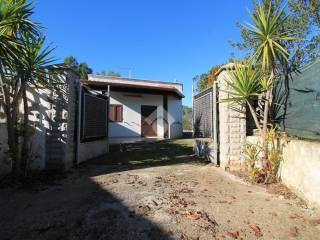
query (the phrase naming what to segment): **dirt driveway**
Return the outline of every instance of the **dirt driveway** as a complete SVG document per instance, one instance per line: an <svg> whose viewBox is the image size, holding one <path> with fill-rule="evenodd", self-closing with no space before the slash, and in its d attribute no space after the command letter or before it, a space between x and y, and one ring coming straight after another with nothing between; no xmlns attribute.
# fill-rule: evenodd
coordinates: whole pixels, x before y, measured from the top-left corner
<svg viewBox="0 0 320 240"><path fill-rule="evenodd" d="M101 163L101 159L75 169L64 178L50 185L39 185L29 190L5 189L0 190L0 239L237 239L320 239L320 215L302 204L296 199L286 199L281 196L267 193L266 189L259 186L250 186L231 176L213 166L193 163L188 156L176 156L175 162L157 165L143 164L132 165L122 164L111 166ZM162 150L167 155L165 147L156 146Z"/></svg>

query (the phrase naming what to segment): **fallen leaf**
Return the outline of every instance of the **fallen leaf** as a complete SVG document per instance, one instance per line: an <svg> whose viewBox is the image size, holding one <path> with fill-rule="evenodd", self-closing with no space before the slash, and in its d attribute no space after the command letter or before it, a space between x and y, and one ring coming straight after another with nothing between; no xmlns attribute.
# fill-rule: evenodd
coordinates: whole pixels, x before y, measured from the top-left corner
<svg viewBox="0 0 320 240"><path fill-rule="evenodd" d="M201 214L197 212L192 211L188 211L182 214L182 216L186 217L188 219L195 220L199 220L201 216Z"/></svg>
<svg viewBox="0 0 320 240"><path fill-rule="evenodd" d="M316 219L313 219L309 221L311 225L316 226L316 225L320 225L320 218Z"/></svg>
<svg viewBox="0 0 320 240"><path fill-rule="evenodd" d="M292 238L293 237L297 237L298 235L298 229L296 226L291 228L290 227L289 234Z"/></svg>
<svg viewBox="0 0 320 240"><path fill-rule="evenodd" d="M298 213L292 213L290 216L291 219L304 218L302 216L297 214Z"/></svg>
<svg viewBox="0 0 320 240"><path fill-rule="evenodd" d="M182 188L179 192L184 193L192 193L195 192L191 189L186 188Z"/></svg>
<svg viewBox="0 0 320 240"><path fill-rule="evenodd" d="M234 230L230 232L229 233L229 234L232 238L237 239L239 236L239 231L235 230Z"/></svg>
<svg viewBox="0 0 320 240"><path fill-rule="evenodd" d="M275 212L274 212L269 213L273 216L277 216L279 215Z"/></svg>
<svg viewBox="0 0 320 240"><path fill-rule="evenodd" d="M156 207L157 206L159 205L156 201L152 200L152 201Z"/></svg>
<svg viewBox="0 0 320 240"><path fill-rule="evenodd" d="M257 235L257 237L261 236L261 231L259 227L255 224L250 224L249 226L254 232L256 237Z"/></svg>

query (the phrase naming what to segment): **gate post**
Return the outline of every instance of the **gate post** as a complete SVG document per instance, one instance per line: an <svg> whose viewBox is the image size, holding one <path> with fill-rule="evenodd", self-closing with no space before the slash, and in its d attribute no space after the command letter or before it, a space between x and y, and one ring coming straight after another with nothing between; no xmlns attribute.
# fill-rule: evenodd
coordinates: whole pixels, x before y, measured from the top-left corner
<svg viewBox="0 0 320 240"><path fill-rule="evenodd" d="M228 170L236 170L241 168L243 161L243 148L245 143L246 137L246 114L245 109L243 106L222 101L229 98L228 87L226 80L230 78L230 73L234 68L233 62L224 66L217 72L218 100L218 110L219 114L218 119L218 127L219 141L218 145L220 150L220 166Z"/></svg>

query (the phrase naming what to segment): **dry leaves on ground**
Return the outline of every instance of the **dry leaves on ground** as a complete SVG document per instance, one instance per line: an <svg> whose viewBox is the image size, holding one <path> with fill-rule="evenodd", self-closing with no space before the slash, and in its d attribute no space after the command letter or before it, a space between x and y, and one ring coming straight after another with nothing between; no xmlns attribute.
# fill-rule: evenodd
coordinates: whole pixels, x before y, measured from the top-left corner
<svg viewBox="0 0 320 240"><path fill-rule="evenodd" d="M320 218L316 219L313 219L309 221L311 225L316 226L316 225L320 225Z"/></svg>
<svg viewBox="0 0 320 240"><path fill-rule="evenodd" d="M255 233L255 236L260 237L261 235L261 231L259 227L255 224L250 224L249 226L251 230Z"/></svg>
<svg viewBox="0 0 320 240"><path fill-rule="evenodd" d="M193 220L197 220L201 218L201 212L197 211L199 212L191 211L187 211L181 214L181 215L186 218L189 219Z"/></svg>
<svg viewBox="0 0 320 240"><path fill-rule="evenodd" d="M290 227L289 234L291 237L297 237L298 235L298 228L295 226L291 228Z"/></svg>
<svg viewBox="0 0 320 240"><path fill-rule="evenodd" d="M238 230L234 230L230 232L229 233L229 234L232 238L237 239L239 236L240 235Z"/></svg>

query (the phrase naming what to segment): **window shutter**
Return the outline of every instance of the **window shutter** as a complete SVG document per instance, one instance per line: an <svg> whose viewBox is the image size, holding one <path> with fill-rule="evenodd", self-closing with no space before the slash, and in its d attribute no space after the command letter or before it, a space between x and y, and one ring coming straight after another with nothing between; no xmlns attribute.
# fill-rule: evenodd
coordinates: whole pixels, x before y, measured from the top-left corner
<svg viewBox="0 0 320 240"><path fill-rule="evenodd" d="M110 109L109 117L110 121L114 122L116 120L115 117L115 106L114 105L110 105L109 109Z"/></svg>
<svg viewBox="0 0 320 240"><path fill-rule="evenodd" d="M118 105L120 106L117 106L117 112L116 110L117 114L117 120L118 122L122 122L123 120L122 113L123 115L122 111L123 113L123 109L122 105Z"/></svg>
<svg viewBox="0 0 320 240"><path fill-rule="evenodd" d="M118 105L112 104L109 109L110 109L109 117L110 121L115 122L122 122L123 120L123 107L122 105Z"/></svg>

